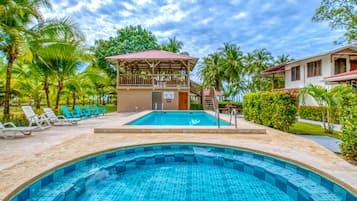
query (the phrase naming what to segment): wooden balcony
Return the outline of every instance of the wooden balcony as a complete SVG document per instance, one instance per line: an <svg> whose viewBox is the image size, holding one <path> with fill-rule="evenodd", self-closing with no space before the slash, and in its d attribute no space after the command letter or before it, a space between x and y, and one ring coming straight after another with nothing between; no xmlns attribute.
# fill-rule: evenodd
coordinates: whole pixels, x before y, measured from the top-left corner
<svg viewBox="0 0 357 201"><path fill-rule="evenodd" d="M120 74L119 77L117 85L118 83L118 88L188 88L189 86L189 79L187 75L169 74L150 74L146 75L136 74Z"/></svg>

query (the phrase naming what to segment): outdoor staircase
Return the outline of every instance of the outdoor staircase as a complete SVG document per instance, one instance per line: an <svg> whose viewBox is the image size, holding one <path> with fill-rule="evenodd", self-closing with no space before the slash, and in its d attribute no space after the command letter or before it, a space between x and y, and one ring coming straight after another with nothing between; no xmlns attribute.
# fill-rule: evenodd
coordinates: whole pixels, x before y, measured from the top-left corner
<svg viewBox="0 0 357 201"><path fill-rule="evenodd" d="M213 86L210 90L210 92L208 96L204 96L203 105L204 110L210 110L215 111L218 107L218 101L216 96L216 92L214 87Z"/></svg>

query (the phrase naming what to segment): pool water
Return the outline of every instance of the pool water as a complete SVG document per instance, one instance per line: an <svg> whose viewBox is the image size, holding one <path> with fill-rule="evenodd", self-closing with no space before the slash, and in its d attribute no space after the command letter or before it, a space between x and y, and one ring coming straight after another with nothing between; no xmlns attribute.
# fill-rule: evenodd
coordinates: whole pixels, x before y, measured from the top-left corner
<svg viewBox="0 0 357 201"><path fill-rule="evenodd" d="M201 112L197 111L193 112L181 111L164 112L160 111L154 111L127 124L128 125L144 125L167 126L171 126L169 125L176 126L218 126L218 121L215 117L210 115L205 112ZM222 120L220 120L220 126L229 126L229 123Z"/></svg>
<svg viewBox="0 0 357 201"><path fill-rule="evenodd" d="M128 201L192 201L281 201L357 201L357 196L330 180L310 170L276 158L240 149L200 144L154 144L120 149L92 156L56 169L38 179L17 193L9 200L14 201Z"/></svg>
<svg viewBox="0 0 357 201"><path fill-rule="evenodd" d="M264 182L253 176L227 168L222 168L212 165L188 163L176 163L174 164L167 164L153 165L149 167L139 168L112 176L106 172L102 172L92 182L97 184L90 188L76 200L81 201L103 201L122 200L145 201L177 201L181 200L186 201L215 201L219 200L230 201L292 201L290 197L276 187Z"/></svg>

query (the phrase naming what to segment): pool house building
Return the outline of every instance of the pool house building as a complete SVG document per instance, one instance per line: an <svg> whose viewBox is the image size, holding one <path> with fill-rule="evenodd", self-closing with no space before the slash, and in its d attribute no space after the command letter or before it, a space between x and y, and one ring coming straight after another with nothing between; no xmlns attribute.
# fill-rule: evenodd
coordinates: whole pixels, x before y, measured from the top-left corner
<svg viewBox="0 0 357 201"><path fill-rule="evenodd" d="M117 93L118 97L117 102L117 112L128 112L148 110L190 110L190 79L189 75L197 63L198 59L190 56L164 51L158 50L147 50L149 51L138 52L120 55L106 57L106 59L113 62L117 67Z"/></svg>

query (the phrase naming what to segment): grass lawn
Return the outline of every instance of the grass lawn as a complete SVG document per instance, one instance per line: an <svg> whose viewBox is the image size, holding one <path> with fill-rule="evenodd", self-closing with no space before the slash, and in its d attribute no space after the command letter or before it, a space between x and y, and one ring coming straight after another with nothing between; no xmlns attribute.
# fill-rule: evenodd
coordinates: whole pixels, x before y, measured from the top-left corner
<svg viewBox="0 0 357 201"><path fill-rule="evenodd" d="M313 124L302 122L296 122L293 126L289 128L289 131L290 133L308 135L313 135L328 136L336 138L340 138L339 137L340 132L335 131L333 134L329 134L324 132L324 130L321 126Z"/></svg>

